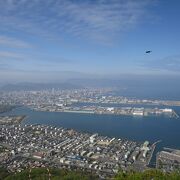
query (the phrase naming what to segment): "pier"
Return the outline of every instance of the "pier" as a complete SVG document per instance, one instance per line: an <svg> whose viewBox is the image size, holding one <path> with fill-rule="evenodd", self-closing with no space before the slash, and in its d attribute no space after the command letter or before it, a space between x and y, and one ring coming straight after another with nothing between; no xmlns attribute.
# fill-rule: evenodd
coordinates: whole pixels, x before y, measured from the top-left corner
<svg viewBox="0 0 180 180"><path fill-rule="evenodd" d="M174 118L175 117L177 120L179 117L179 115L173 110L172 114Z"/></svg>
<svg viewBox="0 0 180 180"><path fill-rule="evenodd" d="M152 151L149 159L147 163L148 167L149 166L153 156L156 146L158 143L162 142L162 140L159 140L155 142L152 144Z"/></svg>

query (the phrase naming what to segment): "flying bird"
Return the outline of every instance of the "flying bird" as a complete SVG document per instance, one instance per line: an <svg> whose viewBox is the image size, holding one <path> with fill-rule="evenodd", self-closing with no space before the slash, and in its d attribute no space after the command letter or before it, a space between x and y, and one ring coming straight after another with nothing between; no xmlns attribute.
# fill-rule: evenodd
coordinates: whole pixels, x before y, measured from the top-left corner
<svg viewBox="0 0 180 180"><path fill-rule="evenodd" d="M146 53L150 53L153 52L149 50L147 51L146 52Z"/></svg>

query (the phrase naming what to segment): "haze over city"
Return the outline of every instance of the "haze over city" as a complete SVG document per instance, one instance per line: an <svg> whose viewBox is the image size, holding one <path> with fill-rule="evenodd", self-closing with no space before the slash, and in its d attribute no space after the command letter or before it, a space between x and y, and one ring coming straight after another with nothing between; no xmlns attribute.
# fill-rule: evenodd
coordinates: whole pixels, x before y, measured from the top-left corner
<svg viewBox="0 0 180 180"><path fill-rule="evenodd" d="M126 75L154 75L179 77L180 67L180 56L179 52L180 42L180 26L178 20L180 16L179 10L180 2L176 0L172 1L151 0L138 1L126 0L79 0L75 1L71 0L0 0L0 83L25 82L55 82L75 78L106 78L108 77L117 78L121 76L126 77ZM148 50L153 51L148 54L144 53Z"/></svg>

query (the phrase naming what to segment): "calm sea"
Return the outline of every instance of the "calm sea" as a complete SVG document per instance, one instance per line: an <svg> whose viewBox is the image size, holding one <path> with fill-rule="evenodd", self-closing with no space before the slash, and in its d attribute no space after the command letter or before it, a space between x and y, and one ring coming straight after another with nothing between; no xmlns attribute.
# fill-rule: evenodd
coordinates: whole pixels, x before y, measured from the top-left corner
<svg viewBox="0 0 180 180"><path fill-rule="evenodd" d="M158 140L163 140L159 144L156 149L157 151L163 148L163 147L178 148L180 149L180 118L178 119L160 116L158 117L153 116L149 117L143 117L123 116L107 115L85 114L72 113L44 112L40 112L34 111L25 107L21 107L15 109L10 112L5 113L1 115L27 115L26 120L22 123L27 124L44 124L63 127L68 128L72 128L78 130L78 131L95 133L96 132L102 135L107 136L128 139L138 141L143 141L147 140L151 142L154 142ZM180 115L180 107L173 107L179 115Z"/></svg>

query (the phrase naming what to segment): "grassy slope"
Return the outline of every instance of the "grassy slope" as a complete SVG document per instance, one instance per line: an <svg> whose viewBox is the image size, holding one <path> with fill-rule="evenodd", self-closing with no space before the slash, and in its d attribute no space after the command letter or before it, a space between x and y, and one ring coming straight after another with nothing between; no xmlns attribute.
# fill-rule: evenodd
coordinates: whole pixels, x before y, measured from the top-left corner
<svg viewBox="0 0 180 180"><path fill-rule="evenodd" d="M126 173L120 172L113 178L111 179L118 180L165 180L180 180L180 173L176 172L174 172L169 174L160 172L162 171L154 170L149 170L142 173L138 172L130 172ZM29 173L32 180L49 180L49 174L47 169L45 168L39 168L35 169L32 169L32 171L30 173L29 170L24 170L23 172L14 174L9 174L6 170L2 169L0 169L0 180L24 180L29 179ZM50 179L53 180L94 180L98 179L96 176L88 174L84 172L75 172L64 170L54 169L50 169Z"/></svg>

